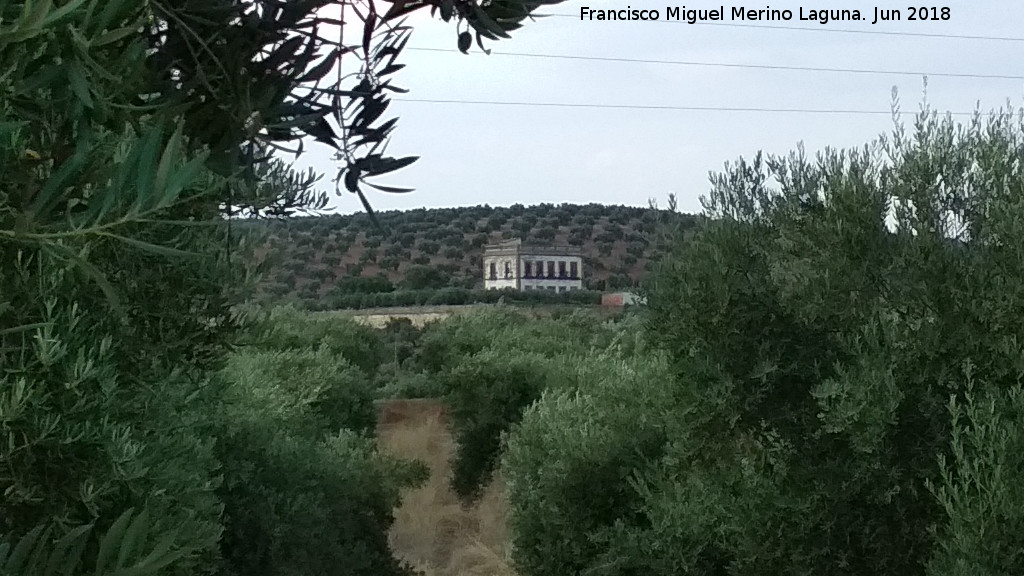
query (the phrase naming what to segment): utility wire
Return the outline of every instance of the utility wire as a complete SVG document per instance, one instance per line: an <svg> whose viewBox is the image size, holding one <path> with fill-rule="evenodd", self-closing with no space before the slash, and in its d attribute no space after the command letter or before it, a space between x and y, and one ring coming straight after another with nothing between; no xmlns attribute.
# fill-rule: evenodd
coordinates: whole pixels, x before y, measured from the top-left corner
<svg viewBox="0 0 1024 576"><path fill-rule="evenodd" d="M936 72L884 70L874 69L839 68L775 65L747 64L649 59L564 55L491 51L493 55L546 59L555 59L589 61L654 64L705 67L739 68L773 70L802 71L859 74L919 76L960 78L981 79L1024 80L1024 75ZM455 49L410 47L406 50L430 52L439 52L460 53Z"/></svg>
<svg viewBox="0 0 1024 576"><path fill-rule="evenodd" d="M392 98L393 101L440 104L484 105L503 106L572 108L609 109L687 111L784 113L813 114L885 115L916 115L921 112L901 111L897 112L889 111L849 109L809 109L754 107L689 106L669 105L629 105L582 103L504 101L437 99L403 98ZM965 116L974 116L976 112L947 112L940 115ZM994 112L986 113L978 113L982 115L994 115L999 114Z"/></svg>
<svg viewBox="0 0 1024 576"><path fill-rule="evenodd" d="M716 22L697 22L692 25L695 25L765 29L790 30L813 32L840 33L897 36L919 37L966 40L1000 41L1007 42L1024 42L1024 37L1010 37L970 35L915 32L847 29L822 26L818 27L805 27L782 25L764 25ZM559 17L579 19L577 15L565 14L545 14L536 16L553 17ZM686 21L658 20L653 23L676 24L691 25Z"/></svg>

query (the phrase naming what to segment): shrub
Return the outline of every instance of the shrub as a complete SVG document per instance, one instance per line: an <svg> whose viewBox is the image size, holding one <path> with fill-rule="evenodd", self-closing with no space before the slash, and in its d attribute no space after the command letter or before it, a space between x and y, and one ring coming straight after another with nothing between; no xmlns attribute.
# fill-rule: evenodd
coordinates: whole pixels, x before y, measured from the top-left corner
<svg viewBox="0 0 1024 576"><path fill-rule="evenodd" d="M442 241L445 246L461 249L465 248L467 243L462 233L454 229L450 234L444 237Z"/></svg>
<svg viewBox="0 0 1024 576"><path fill-rule="evenodd" d="M621 360L614 351L581 359L562 361L569 364L568 383L562 389L548 389L540 402L528 409L510 438L503 466L511 506L510 523L515 564L521 573L545 576L588 573L615 574L619 573L662 574L686 572L646 570L641 557L629 548L630 530L648 527L644 514L645 499L631 488L630 474L647 469L663 453L667 427L673 409L668 364L663 358L640 355Z"/></svg>
<svg viewBox="0 0 1024 576"><path fill-rule="evenodd" d="M378 398L385 399L404 399L437 398L443 394L443 390L437 382L426 373L418 372L399 371L388 375L384 383L378 390Z"/></svg>
<svg viewBox="0 0 1024 576"><path fill-rule="evenodd" d="M274 308L267 312L260 312L242 343L259 343L260 347L282 351L294 351L314 349L324 346L332 353L370 374L374 373L385 357L380 333L372 328L359 324L348 318L324 315L313 315L288 306Z"/></svg>
<svg viewBox="0 0 1024 576"><path fill-rule="evenodd" d="M395 271L399 268L400 264L400 260L396 257L389 257L391 256L380 259L379 266L381 270L386 270Z"/></svg>
<svg viewBox="0 0 1024 576"><path fill-rule="evenodd" d="M507 217L505 215L496 213L488 218L486 222L486 230L489 232L493 232L501 229L507 221Z"/></svg>
<svg viewBox="0 0 1024 576"><path fill-rule="evenodd" d="M385 276L346 276L337 280L332 291L338 294L350 294L354 293L363 294L368 293L389 292L394 290L394 286Z"/></svg>
<svg viewBox="0 0 1024 576"><path fill-rule="evenodd" d="M427 266L411 266L405 272L404 277L400 284L403 289L411 290L432 289L438 289L446 286L451 278L435 267Z"/></svg>
<svg viewBox="0 0 1024 576"><path fill-rule="evenodd" d="M435 241L428 240L424 241L421 241L418 246L418 249L424 254L430 255L437 254L440 248L440 244Z"/></svg>
<svg viewBox="0 0 1024 576"><path fill-rule="evenodd" d="M461 498L470 499L476 497L487 483L500 455L501 436L519 419L524 409L539 397L541 392L548 384L549 363L537 355L510 354L506 351L492 351L470 357L452 368L443 378L447 401L451 408L453 434L457 445L453 465L452 487Z"/></svg>
<svg viewBox="0 0 1024 576"><path fill-rule="evenodd" d="M521 571L530 574L801 574L943 576L1020 573L1024 492L1013 479L1024 472L1024 431L1020 424L1024 324L1013 320L1024 305L1024 247L1009 239L1021 237L1024 135L1018 122L1002 115L964 127L924 114L909 135L901 129L874 149L824 153L810 162L801 153L728 165L704 201L710 218L700 228L675 235L673 252L661 259L648 292L648 335L668 356L669 384L647 388L628 384L631 372L576 392L545 395L510 436L507 462L516 557Z"/></svg>
<svg viewBox="0 0 1024 576"><path fill-rule="evenodd" d="M322 439L311 438L270 427L259 421L250 421L227 433L221 443L225 465L225 513L229 519L222 546L236 574L288 575L298 573L327 574L344 565L348 574L368 576L412 575L413 571L392 557L386 531L392 520L392 510L398 503L399 488L421 482L424 473L379 456L370 440L344 430Z"/></svg>
<svg viewBox="0 0 1024 576"><path fill-rule="evenodd" d="M398 241L401 246L407 248L411 248L415 244L416 236L413 232L405 232L398 236Z"/></svg>
<svg viewBox="0 0 1024 576"><path fill-rule="evenodd" d="M229 400L246 404L250 409L261 411L260 418L270 418L262 424L279 421L284 426L292 426L295 432L316 436L319 431L334 431L344 428L366 435L372 432L375 420L374 391L366 373L351 365L338 350L338 339L323 339L319 347L297 346L294 340L283 337L280 331L271 330L264 333L254 346L236 352L228 360L225 376L228 380ZM339 348L351 350L352 342L345 342ZM247 395L245 401L233 395ZM248 418L245 413L238 418Z"/></svg>
<svg viewBox="0 0 1024 576"><path fill-rule="evenodd" d="M278 575L332 573L341 565L351 574L409 576L413 573L393 558L386 536L401 489L423 480L425 469L378 455L372 439L376 416L373 400L377 394L367 373L352 363L375 369L379 362L380 337L378 332L345 319L316 317L286 307L259 314L244 348L232 355L222 374L228 411L217 437L224 482L220 491L225 507L226 518L222 549L231 574L259 574Z"/></svg>
<svg viewBox="0 0 1024 576"><path fill-rule="evenodd" d="M470 246L473 248L481 248L488 243L488 234L475 234L470 242Z"/></svg>
<svg viewBox="0 0 1024 576"><path fill-rule="evenodd" d="M534 237L540 241L549 242L553 241L557 233L556 229L552 227L544 227L538 229L534 231Z"/></svg>

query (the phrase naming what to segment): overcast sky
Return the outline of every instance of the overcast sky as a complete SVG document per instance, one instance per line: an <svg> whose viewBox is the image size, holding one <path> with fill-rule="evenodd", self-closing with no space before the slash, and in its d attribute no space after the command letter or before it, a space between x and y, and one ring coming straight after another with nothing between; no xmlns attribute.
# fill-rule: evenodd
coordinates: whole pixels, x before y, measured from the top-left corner
<svg viewBox="0 0 1024 576"><path fill-rule="evenodd" d="M544 11L572 17L552 17L529 23L509 40L491 44L493 54L426 51L410 48L455 49L456 27L422 15L410 20L415 29L395 83L412 91L403 97L417 99L653 106L864 110L889 111L892 87L899 88L904 111L917 111L923 97L922 75L840 73L574 60L501 55L505 52L716 63L1020 76L1024 42L845 33L838 30L851 30L1006 37L1023 37L1024 3L1001 0L946 1L952 12L949 22L893 22L871 25L875 6L901 9L906 20L906 6L850 1L839 6L860 9L867 21L820 24L798 21L797 10L817 7L812 3L777 2L770 7L791 9L795 16L791 22L762 22L763 28L659 22L580 22L580 8L664 8L669 5L640 2L571 1ZM681 211L699 212L699 197L708 191L708 172L721 170L724 162L758 152L786 153L802 141L810 154L824 147L859 147L893 126L889 115L569 108L394 101L389 111L401 117L390 151L395 155L421 155L415 164L378 182L417 188L412 194L394 195L372 192L371 203L379 210L453 206L591 202L645 206L653 196L663 205L668 192L677 194ZM1022 104L1024 80L928 77L928 102L936 110L960 112ZM296 165L325 173L325 189L337 169L326 150L312 146ZM332 198L332 210L345 213L362 210L357 198L346 194ZM689 2L686 8L715 8L722 3ZM774 29L769 26L805 27L816 31Z"/></svg>

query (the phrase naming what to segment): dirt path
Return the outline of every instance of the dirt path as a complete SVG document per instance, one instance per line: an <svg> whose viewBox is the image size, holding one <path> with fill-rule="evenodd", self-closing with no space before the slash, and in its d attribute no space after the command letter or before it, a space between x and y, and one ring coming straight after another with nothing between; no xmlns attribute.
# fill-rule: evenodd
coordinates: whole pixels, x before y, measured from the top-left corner
<svg viewBox="0 0 1024 576"><path fill-rule="evenodd" d="M431 468L431 477L423 487L405 494L402 506L396 512L396 520L390 535L392 546L398 556L408 561L429 576L516 576L509 566L506 524L507 507L501 478L489 486L478 504L470 509L463 509L447 484L450 472L449 459L454 445L445 425L443 407L436 401L411 400L382 403L379 412L379 436L382 449L398 456L420 459Z"/></svg>

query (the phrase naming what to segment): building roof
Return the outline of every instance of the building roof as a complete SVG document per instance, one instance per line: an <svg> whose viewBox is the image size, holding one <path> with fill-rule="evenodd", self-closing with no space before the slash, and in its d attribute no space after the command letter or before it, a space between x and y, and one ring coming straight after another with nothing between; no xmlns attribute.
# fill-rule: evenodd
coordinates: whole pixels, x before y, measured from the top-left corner
<svg viewBox="0 0 1024 576"><path fill-rule="evenodd" d="M580 247L567 245L557 246L524 245L521 239L518 238L484 246L484 255L515 254L534 256L582 256L582 251Z"/></svg>

